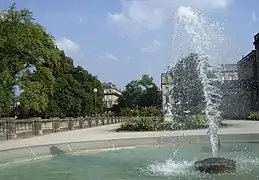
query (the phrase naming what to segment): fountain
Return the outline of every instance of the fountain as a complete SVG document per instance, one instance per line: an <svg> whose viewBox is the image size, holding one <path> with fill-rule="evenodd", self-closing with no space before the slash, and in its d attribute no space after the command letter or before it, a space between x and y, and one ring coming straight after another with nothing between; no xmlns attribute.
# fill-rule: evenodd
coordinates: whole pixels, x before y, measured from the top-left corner
<svg viewBox="0 0 259 180"><path fill-rule="evenodd" d="M177 44L176 48L187 52L194 52L200 55L197 68L199 71L199 76L203 85L203 89L206 108L204 113L209 120L209 127L208 132L211 145L207 144L207 134L201 135L195 131L187 132L188 135L181 135L182 132L152 132L144 133L140 132L134 133L118 133L98 127L88 130L83 130L84 134L81 134L79 130L75 132L75 138L70 137L64 142L58 138L54 138L54 144L46 144L46 137L36 137L34 138L43 144L20 147L23 144L32 144L23 139L20 144L17 140L18 148L7 149L0 151L0 179L11 180L17 179L24 180L30 180L35 179L40 180L57 179L55 180L82 179L113 180L129 179L134 180L160 180L177 179L200 180L204 179L227 180L258 179L259 153L259 134L255 132L251 134L238 132L240 130L248 133L250 127L257 130L258 124L254 122L246 127L247 124L242 127L228 127L233 134L227 133L220 137L222 142L220 146L218 135L219 121L221 120L218 108L220 96L219 89L213 84L218 82L216 73L214 78L208 75L214 69L206 64L218 63L219 59L224 59L218 52L217 46L220 45L223 38L218 31L214 24L210 24L202 15L188 7L180 6L176 14L176 27L175 40L181 40ZM166 104L168 120L175 120L171 117L175 115L173 100L169 98L170 102ZM190 112L187 108L181 112L184 116ZM235 139L235 142L225 143L223 142ZM81 140L77 137L81 135L85 135ZM187 41L182 39L188 37ZM10 145L15 143L7 142ZM184 45L185 41L189 43ZM0 143L4 145L5 141ZM184 36L180 36L185 32ZM178 48L182 46L186 48Z"/></svg>
<svg viewBox="0 0 259 180"><path fill-rule="evenodd" d="M198 161L194 163L196 171L199 171L209 173L216 173L235 172L236 168L236 162L230 159L219 157L217 156L218 146L218 135L219 123L221 119L220 114L219 108L220 100L220 92L219 87L215 85L219 80L218 75L220 74L211 67L220 60L223 58L218 54L217 49L217 45L221 45L224 38L220 33L218 29L215 29L215 24L209 22L202 14L197 11L195 11L190 7L180 6L176 13L176 32L174 41L176 41L178 47L185 47L179 49L194 52L199 55L198 63L197 67L201 81L203 86L203 90L205 101L205 114L209 124L208 133L212 149L212 157ZM181 39L188 37L188 41L189 45L183 45L184 41ZM210 78L209 72L214 72L214 76ZM173 98L171 98L171 102L174 103Z"/></svg>

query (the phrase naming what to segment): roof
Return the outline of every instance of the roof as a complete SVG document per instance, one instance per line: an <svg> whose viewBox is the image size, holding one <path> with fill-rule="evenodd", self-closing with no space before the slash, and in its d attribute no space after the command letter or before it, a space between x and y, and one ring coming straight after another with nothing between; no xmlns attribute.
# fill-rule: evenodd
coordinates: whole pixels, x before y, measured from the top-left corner
<svg viewBox="0 0 259 180"><path fill-rule="evenodd" d="M111 82L105 83L107 82L103 82L102 85L103 89L115 89L121 92L122 90L116 87L116 85Z"/></svg>
<svg viewBox="0 0 259 180"><path fill-rule="evenodd" d="M255 50L253 50L245 56L239 61L238 62L239 66L241 64L247 63L249 60L253 59L251 58L255 56Z"/></svg>

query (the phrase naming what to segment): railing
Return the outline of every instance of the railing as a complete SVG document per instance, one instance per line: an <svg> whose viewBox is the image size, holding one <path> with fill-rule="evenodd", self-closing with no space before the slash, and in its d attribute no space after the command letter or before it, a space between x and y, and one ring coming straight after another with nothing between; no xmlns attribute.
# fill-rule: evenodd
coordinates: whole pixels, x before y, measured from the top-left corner
<svg viewBox="0 0 259 180"><path fill-rule="evenodd" d="M124 121L126 117L79 117L77 118L66 118L62 119L58 118L43 119L39 118L23 119L8 118L4 118L0 119L0 140L6 140L20 138L24 138L41 135L50 133L54 133L63 131L67 131L77 129L81 129L111 124L119 123Z"/></svg>

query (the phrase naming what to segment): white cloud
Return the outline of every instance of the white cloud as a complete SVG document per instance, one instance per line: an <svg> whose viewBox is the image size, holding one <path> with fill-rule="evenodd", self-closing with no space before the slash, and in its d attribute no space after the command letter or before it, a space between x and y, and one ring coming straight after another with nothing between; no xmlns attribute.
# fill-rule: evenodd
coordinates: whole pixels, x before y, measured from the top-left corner
<svg viewBox="0 0 259 180"><path fill-rule="evenodd" d="M147 1L136 0L128 1L122 0L122 11L118 13L111 13L107 14L107 20L108 22L121 30L121 32L129 31L134 33L143 30L156 30L162 28L165 22L173 18L173 13L175 12L176 8L180 6L180 5L189 6L200 9L213 10L221 9L225 8L235 0L160 0L162 1L154 0L145 0Z"/></svg>
<svg viewBox="0 0 259 180"><path fill-rule="evenodd" d="M80 51L80 46L78 44L66 37L64 37L56 41L56 45L59 46L57 47L64 51L67 55L72 57L73 56Z"/></svg>
<svg viewBox="0 0 259 180"><path fill-rule="evenodd" d="M153 40L152 43L151 43L146 47L141 48L140 50L143 52L156 52L160 50L160 48L164 45L162 43L156 40Z"/></svg>
<svg viewBox="0 0 259 180"><path fill-rule="evenodd" d="M100 59L105 60L118 61L119 59L119 58L112 54L107 52L108 53L102 54L97 54L96 57Z"/></svg>
<svg viewBox="0 0 259 180"><path fill-rule="evenodd" d="M129 29L136 32L144 28L146 28L152 30L158 29L163 23L164 18L165 20L165 15L163 9L158 8L150 6L149 2L145 1L133 1L128 5L124 5L121 13L113 13L115 14L109 13L107 17L108 22L115 26L119 28L123 28L124 30Z"/></svg>
<svg viewBox="0 0 259 180"><path fill-rule="evenodd" d="M252 19L253 21L257 21L258 20L257 16L255 12L252 12Z"/></svg>

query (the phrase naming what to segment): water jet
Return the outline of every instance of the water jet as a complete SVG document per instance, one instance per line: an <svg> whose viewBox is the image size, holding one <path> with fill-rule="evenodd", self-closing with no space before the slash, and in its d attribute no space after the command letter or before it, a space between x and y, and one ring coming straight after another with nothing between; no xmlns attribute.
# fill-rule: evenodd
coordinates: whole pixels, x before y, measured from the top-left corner
<svg viewBox="0 0 259 180"><path fill-rule="evenodd" d="M222 28L215 29L216 25L212 23L206 18L198 10L194 10L190 7L180 6L176 13L176 31L174 37L178 47L185 47L180 49L189 52L196 52L200 57L196 60L198 64L197 70L203 86L203 90L205 101L205 115L209 125L208 132L209 140L211 145L212 151L212 157L206 158L195 162L194 165L196 171L213 174L224 173L231 173L236 172L236 161L234 160L223 157L218 157L218 150L220 147L220 141L218 137L219 121L220 123L221 119L219 108L221 95L219 87L213 84L221 83L219 80L219 69L211 67L218 65L220 60L224 59L219 51L225 51L221 48L224 37L219 30ZM186 37L191 45L184 45L182 39ZM210 72L214 72L215 76L213 77L209 76ZM172 96L171 103L174 105L175 101ZM180 52L186 56L186 52ZM172 83L171 87L174 87Z"/></svg>

